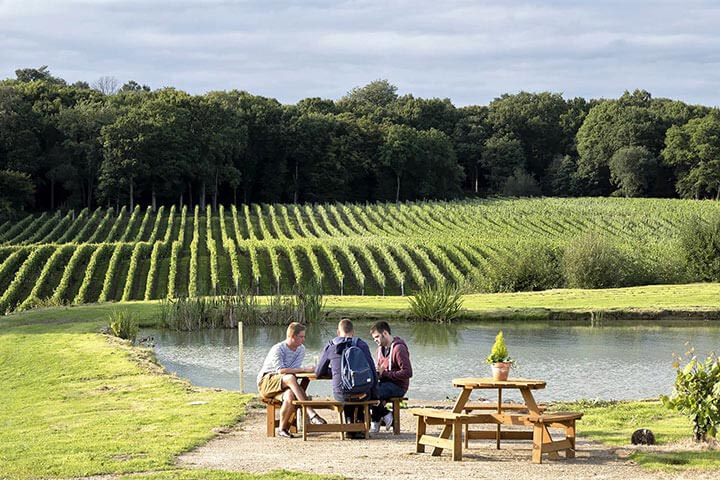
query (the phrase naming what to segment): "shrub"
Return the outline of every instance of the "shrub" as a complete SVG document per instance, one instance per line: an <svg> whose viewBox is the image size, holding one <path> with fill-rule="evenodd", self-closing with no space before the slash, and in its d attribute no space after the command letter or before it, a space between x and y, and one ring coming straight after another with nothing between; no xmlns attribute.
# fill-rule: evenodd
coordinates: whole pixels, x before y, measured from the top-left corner
<svg viewBox="0 0 720 480"><path fill-rule="evenodd" d="M569 288L608 288L626 286L637 282L638 277L641 277L638 267L632 258L618 249L612 241L595 232L589 232L574 239L565 250L562 264L566 283Z"/></svg>
<svg viewBox="0 0 720 480"><path fill-rule="evenodd" d="M662 395L661 400L666 407L679 411L691 418L693 422L694 440L699 441L707 441L709 436L716 436L720 423L720 359L712 352L704 361L698 360L694 353L694 348L690 347L683 359L688 363L680 369L683 358L673 355L676 359L673 366L677 369L677 374L673 393L670 397Z"/></svg>
<svg viewBox="0 0 720 480"><path fill-rule="evenodd" d="M462 312L462 292L460 287L446 283L442 283L436 286L426 284L416 293L408 299L411 313L410 317L417 320L424 321L433 321L439 323L449 323L458 318Z"/></svg>
<svg viewBox="0 0 720 480"><path fill-rule="evenodd" d="M496 292L535 291L561 287L563 283L559 250L552 247L535 242L527 242L522 244L517 248L497 254L487 263L482 272L477 273L475 282L481 291Z"/></svg>
<svg viewBox="0 0 720 480"><path fill-rule="evenodd" d="M716 282L720 280L720 215L716 214L708 219L696 218L683 226L681 237L681 243L690 274L699 280Z"/></svg>
<svg viewBox="0 0 720 480"><path fill-rule="evenodd" d="M139 327L136 319L128 310L114 310L109 316L109 323L110 331L117 337L128 340L134 343L138 333Z"/></svg>

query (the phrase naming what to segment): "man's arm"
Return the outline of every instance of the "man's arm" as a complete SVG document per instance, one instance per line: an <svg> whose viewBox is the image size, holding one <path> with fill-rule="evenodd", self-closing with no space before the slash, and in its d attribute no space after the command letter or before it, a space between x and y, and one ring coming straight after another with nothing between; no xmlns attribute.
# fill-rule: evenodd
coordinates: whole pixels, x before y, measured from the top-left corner
<svg viewBox="0 0 720 480"><path fill-rule="evenodd" d="M380 375L380 379L393 381L402 380L407 380L411 378L413 373L408 350L406 345L402 344L397 344L393 349L393 354L396 358L392 365L397 365L398 369L393 371L384 370Z"/></svg>
<svg viewBox="0 0 720 480"><path fill-rule="evenodd" d="M279 347L275 353L275 358L276 364L280 366L276 373L283 374L290 374L305 373L309 373L313 371L313 367L292 367L286 366L286 362L285 364L282 353Z"/></svg>
<svg viewBox="0 0 720 480"><path fill-rule="evenodd" d="M317 377L324 377L332 375L329 368L330 362L328 356L329 344L324 347L324 348L318 361L318 363L315 368L315 373Z"/></svg>
<svg viewBox="0 0 720 480"><path fill-rule="evenodd" d="M307 373L311 373L314 371L314 367L310 366L306 367L296 368L282 368L278 370L278 373L283 374L288 374Z"/></svg>

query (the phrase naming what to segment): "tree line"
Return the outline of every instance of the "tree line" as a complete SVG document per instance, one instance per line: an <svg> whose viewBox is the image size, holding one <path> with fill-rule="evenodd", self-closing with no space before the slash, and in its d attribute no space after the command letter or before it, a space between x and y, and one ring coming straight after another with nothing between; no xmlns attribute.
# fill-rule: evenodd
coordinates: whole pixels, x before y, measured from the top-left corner
<svg viewBox="0 0 720 480"><path fill-rule="evenodd" d="M647 91L625 92L619 99L564 99L561 94L548 92L504 94L485 105L455 107L449 99L427 99L397 94L397 87L382 79L351 90L338 101L310 97L290 105L235 89L194 95L173 88L151 89L132 80L123 85L106 76L91 86L85 82L69 83L52 75L45 66L15 70L16 78L0 81L0 211L150 204L265 203L285 202L386 201L457 198L464 195L551 196L642 196L720 199L720 112L714 108L651 96Z"/></svg>

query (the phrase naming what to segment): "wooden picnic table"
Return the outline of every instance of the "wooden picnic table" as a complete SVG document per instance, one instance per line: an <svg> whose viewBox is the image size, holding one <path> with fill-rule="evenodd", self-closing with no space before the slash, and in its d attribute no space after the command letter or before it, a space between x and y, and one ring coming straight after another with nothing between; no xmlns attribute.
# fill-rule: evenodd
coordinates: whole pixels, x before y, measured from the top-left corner
<svg viewBox="0 0 720 480"><path fill-rule="evenodd" d="M505 424L504 417L500 417L503 413L503 390L514 389L519 390L529 413L535 415L540 415L541 411L531 391L545 388L547 382L540 380L517 378L513 378L503 381L486 378L466 377L453 379L453 386L462 388L462 392L457 398L452 411L458 413L464 411L472 392L477 389L488 389L497 390L497 400L496 415L491 416L496 421L491 423L497 423L496 431L494 436L496 440L496 448L499 449L501 439L532 439L532 432L505 432L501 431L501 425ZM471 431L466 425L465 436L465 445L472 438L489 438L485 432Z"/></svg>
<svg viewBox="0 0 720 480"><path fill-rule="evenodd" d="M417 409L413 412L418 418L418 430L416 438L416 447L418 452L423 452L425 446L434 446L433 456L440 455L444 448L451 448L454 460L462 460L462 443L460 437L460 428L465 427L465 441L472 438L496 439L496 447L500 449L500 439L529 439L533 441L532 462L541 463L543 454L548 453L554 458L558 458L558 451L565 451L568 458L575 457L575 420L582 418L582 413L572 412L561 412L543 415L544 408L539 407L533 395L533 391L545 388L547 382L540 380L517 378L500 381L489 378L466 377L453 379L453 385L462 389L451 411L439 411L435 409ZM497 390L498 397L494 412L477 414L469 412L479 408L471 406L468 402L473 391L482 389ZM525 404L503 404L503 390L519 390ZM497 426L496 431L469 431L470 424L493 424ZM564 428L566 435L563 440L553 440L547 427ZM444 424L439 437L426 435L426 427L431 424ZM501 431L503 425L533 426L533 431Z"/></svg>

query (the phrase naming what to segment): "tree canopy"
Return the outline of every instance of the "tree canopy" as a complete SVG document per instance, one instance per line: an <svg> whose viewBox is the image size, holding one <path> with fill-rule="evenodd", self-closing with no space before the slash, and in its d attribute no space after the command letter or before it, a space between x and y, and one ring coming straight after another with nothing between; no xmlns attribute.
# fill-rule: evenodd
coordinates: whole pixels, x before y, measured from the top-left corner
<svg viewBox="0 0 720 480"><path fill-rule="evenodd" d="M154 91L132 79L123 83L107 75L94 82L67 83L43 67L17 69L15 77L0 82L0 170L24 173L29 185L21 203L43 209L150 204L198 204L226 202L256 202L393 201L478 195L591 195L720 197L720 113L715 109L654 97L644 89L625 93L618 99L564 99L561 94L550 92L503 94L488 104L457 107L447 98L419 98L410 94L398 95L398 87L383 79L352 89L338 101L311 96L291 105L238 90L218 91L195 96L170 87Z"/></svg>

